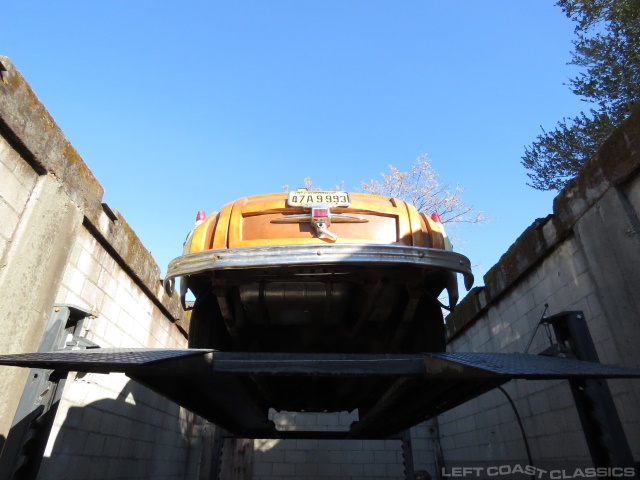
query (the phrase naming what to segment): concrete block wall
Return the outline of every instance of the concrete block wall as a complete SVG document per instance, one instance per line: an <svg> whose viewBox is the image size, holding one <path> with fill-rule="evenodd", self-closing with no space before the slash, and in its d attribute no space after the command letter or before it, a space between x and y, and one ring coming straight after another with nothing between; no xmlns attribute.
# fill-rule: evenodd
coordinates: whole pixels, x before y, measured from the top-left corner
<svg viewBox="0 0 640 480"><path fill-rule="evenodd" d="M71 374L56 416L39 479L87 478L87 467L95 478L130 478L145 478L157 476L164 478L183 478L189 472L197 472L200 455L199 431L202 423L190 413L131 380L123 374ZM123 347L186 348L185 335L171 322L163 321L163 312L134 282L87 229L81 229L73 246L56 299L56 303L89 306L98 315L83 322L84 336L102 347ZM69 464L79 467L69 471Z"/></svg>
<svg viewBox="0 0 640 480"><path fill-rule="evenodd" d="M277 480L284 478L294 480L317 480L331 478L338 478L344 480L369 479L394 479L400 480L405 479L403 455L400 440L299 440L254 440L254 453L253 480ZM271 417L279 430L288 431L328 430L333 431L347 430L350 424L357 419L356 415L347 412L335 413L315 413L271 412Z"/></svg>
<svg viewBox="0 0 640 480"><path fill-rule="evenodd" d="M541 264L516 286L512 295L506 295L496 301L488 311L486 320L458 335L450 344L451 351L524 353L528 342L534 336L529 353L537 353L549 346L546 330L541 329L534 335L535 328L547 302L551 313L567 310L583 310L593 333L599 332L594 339L602 361L607 363L605 352L612 350L606 324L596 297L595 288L585 271L581 251L575 249L575 242L569 239L558 247L554 254L544 259ZM513 461L528 464L524 442L513 410L502 392L494 390L438 417L439 430L446 461L451 464L463 462L473 459L479 462ZM569 458L578 463L588 463L590 459L579 419L567 381L538 381L514 380L503 387L512 398L522 419L533 459L539 462L562 462Z"/></svg>
<svg viewBox="0 0 640 480"><path fill-rule="evenodd" d="M485 287L476 289L467 296L455 313L447 318L450 351L523 352L539 321L545 304L549 305L548 314L574 310L583 311L601 363L640 367L637 340L640 336L640 310L636 293L639 285L640 246L640 115L635 114L610 138L577 178L571 182L555 199L553 216L534 222L485 276ZM525 466L528 462L522 436L513 411L506 398L500 391L494 390L432 420L429 425L438 430L445 460L449 465L489 462L518 462ZM515 380L503 387L512 398L522 419L534 464L557 466L578 465L591 466L590 455L567 381L537 381ZM609 380L609 385L626 435L636 461L640 460L640 381ZM533 338L529 353L537 353L549 346L546 332L541 328ZM433 463L429 471L435 472Z"/></svg>
<svg viewBox="0 0 640 480"><path fill-rule="evenodd" d="M102 203L103 189L8 58L0 56L0 292L0 329L0 353L36 352L52 308L57 304L72 304L95 313L84 322L82 335L103 347L185 347L188 322L176 298L165 298L159 279L160 270L123 217ZM123 375L71 374L67 381L48 442L38 478L197 478L201 456L201 420ZM0 438L7 436L26 378L27 370L3 367L0 371Z"/></svg>

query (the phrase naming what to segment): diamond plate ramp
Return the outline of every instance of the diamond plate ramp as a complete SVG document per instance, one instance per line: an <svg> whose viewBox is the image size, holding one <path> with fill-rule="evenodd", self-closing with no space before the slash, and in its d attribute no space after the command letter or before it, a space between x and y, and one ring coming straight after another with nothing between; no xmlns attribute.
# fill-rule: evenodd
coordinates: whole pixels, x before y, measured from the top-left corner
<svg viewBox="0 0 640 480"><path fill-rule="evenodd" d="M42 353L28 353L5 355L0 355L0 365L82 372L105 373L118 372L127 373L139 371L149 373L155 371L161 374L178 370L181 374L191 374L202 373L202 366L210 365L211 359L204 358L214 350L206 349L160 349L138 348L95 348L90 349L62 351Z"/></svg>
<svg viewBox="0 0 640 480"><path fill-rule="evenodd" d="M406 377L398 379L378 400L371 408L361 413L359 422L352 427L348 438L365 438L369 436L385 436L410 427L422 421L456 407L513 379L541 380L556 379L633 378L640 378L640 369L615 366L569 359L526 354L452 352L448 353L424 353L425 377L420 381Z"/></svg>
<svg viewBox="0 0 640 480"><path fill-rule="evenodd" d="M226 429L243 435L269 438L277 436L274 425L268 420L266 407L261 406L242 379L214 375L211 369L213 350L203 349L175 349L103 348L84 350L18 354L0 356L0 365L70 371L101 373L121 372L165 397Z"/></svg>
<svg viewBox="0 0 640 480"><path fill-rule="evenodd" d="M528 354L508 353L474 353L453 352L449 353L425 353L425 364L427 376L433 378L484 378L488 377L514 379L526 379L530 380L541 379L600 378L640 378L640 369L608 365L571 359Z"/></svg>
<svg viewBox="0 0 640 480"><path fill-rule="evenodd" d="M516 378L533 380L587 378L640 378L640 370L561 358L544 357L536 355L487 353L432 353L409 355L287 354L222 352L206 349L95 349L46 353L0 355L0 365L99 373L122 372L176 403L240 436L258 438L276 438L281 436L267 416L269 407L257 388L253 378L280 379L278 385L286 378L333 377L338 385L348 388L354 377L378 379L376 384L385 386L377 390L370 404L359 409L359 420L346 435L350 438L381 438L397 433L430 417L444 412Z"/></svg>
<svg viewBox="0 0 640 480"><path fill-rule="evenodd" d="M538 355L495 353L471 353L454 352L450 353L424 353L425 376L420 380L407 377L399 378L368 410L360 412L360 419L350 430L348 438L383 437L408 428L422 421L450 410L513 379L541 380L552 379L625 378L640 378L640 369L613 366L564 358L546 357Z"/></svg>
<svg viewBox="0 0 640 480"><path fill-rule="evenodd" d="M640 369L628 368L570 359L527 354L487 353L466 353L462 352L417 354L413 355L376 355L222 352L209 349L94 348L94 349L0 355L0 365L84 372L105 373L113 372L197 376L210 373L245 375L283 375L287 376L306 375L333 376L425 376L430 379L447 378L454 379L498 377L529 379L606 378L640 378Z"/></svg>

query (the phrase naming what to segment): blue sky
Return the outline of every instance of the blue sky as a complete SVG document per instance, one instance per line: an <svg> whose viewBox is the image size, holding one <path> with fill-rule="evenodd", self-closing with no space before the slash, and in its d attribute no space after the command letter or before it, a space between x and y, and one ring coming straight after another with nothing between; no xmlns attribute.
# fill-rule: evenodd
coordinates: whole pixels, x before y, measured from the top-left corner
<svg viewBox="0 0 640 480"><path fill-rule="evenodd" d="M210 213L235 198L301 186L306 175L325 189L343 180L349 191L393 166L407 171L418 155L427 153L442 182L465 189L464 200L492 218L482 225L459 227L452 234L458 239L454 246L475 264L476 284L528 225L551 212L554 193L536 191L526 185L526 172L519 162L524 150L544 128L552 129L560 118L577 114L584 106L564 84L578 71L569 65L573 25L551 1L518 2L503 0L407 1L197 1L175 2L118 0L83 2L3 2L1 54L11 58L106 190L104 201L122 213L165 272L168 261L177 256L200 208Z"/></svg>

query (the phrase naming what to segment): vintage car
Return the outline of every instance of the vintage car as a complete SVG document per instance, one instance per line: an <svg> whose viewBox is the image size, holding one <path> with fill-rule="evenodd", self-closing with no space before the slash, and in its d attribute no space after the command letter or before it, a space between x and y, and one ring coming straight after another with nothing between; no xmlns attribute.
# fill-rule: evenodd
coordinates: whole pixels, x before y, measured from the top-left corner
<svg viewBox="0 0 640 480"><path fill-rule="evenodd" d="M457 273L462 274L468 290L473 282L469 259L451 250L441 223L402 200L367 194L299 189L295 191L246 197L227 204L206 218L202 215L185 243L183 255L169 263L165 286L171 293L175 277L180 277L180 292L183 302L188 289L195 297L189 328L189 347L236 352L266 352L372 354L439 352L445 350L445 329L439 296L445 289L448 294L448 308L453 308L458 298ZM254 378L255 387L268 406L277 410L336 411L365 408L371 388L353 383L347 389L327 383L288 385L285 379ZM282 394L283 389L297 394Z"/></svg>
<svg viewBox="0 0 640 480"><path fill-rule="evenodd" d="M196 298L191 318L190 341L193 346L205 346L223 350L378 353L440 351L444 349L444 328L438 295L446 288L451 308L458 299L457 273L463 273L468 288L472 281L469 262L464 256L447 250L448 243L442 224L401 200L379 196L341 192L297 191L246 197L228 204L199 223L185 243L184 255L170 262L165 282L170 290L174 278L179 276L182 299L189 288Z"/></svg>

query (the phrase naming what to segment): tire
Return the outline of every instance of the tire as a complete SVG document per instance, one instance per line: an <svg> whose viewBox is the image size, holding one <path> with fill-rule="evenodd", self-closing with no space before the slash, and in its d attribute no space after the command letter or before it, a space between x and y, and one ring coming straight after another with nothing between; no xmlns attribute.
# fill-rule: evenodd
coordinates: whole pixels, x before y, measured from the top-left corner
<svg viewBox="0 0 640 480"><path fill-rule="evenodd" d="M188 335L188 348L212 348L218 350L224 350L229 348L231 342L222 317L216 298L211 292L207 291L202 293L197 297L193 308L191 312L191 316Z"/></svg>
<svg viewBox="0 0 640 480"><path fill-rule="evenodd" d="M446 330L442 310L438 302L428 297L424 297L420 302L416 311L415 323L416 327L414 334L409 337L408 346L412 353L425 352L444 352L446 349Z"/></svg>

